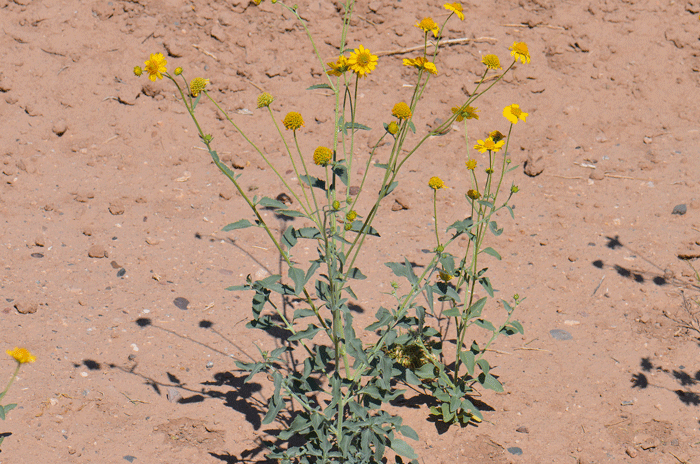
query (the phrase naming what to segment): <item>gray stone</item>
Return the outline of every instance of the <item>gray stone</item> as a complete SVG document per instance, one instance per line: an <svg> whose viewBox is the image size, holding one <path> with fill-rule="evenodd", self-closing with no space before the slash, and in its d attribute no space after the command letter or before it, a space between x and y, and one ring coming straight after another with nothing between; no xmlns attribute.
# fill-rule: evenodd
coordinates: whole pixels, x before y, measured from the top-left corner
<svg viewBox="0 0 700 464"><path fill-rule="evenodd" d="M554 330L550 330L550 335L557 340L564 341L573 339L573 337L568 331L561 329L552 329Z"/></svg>

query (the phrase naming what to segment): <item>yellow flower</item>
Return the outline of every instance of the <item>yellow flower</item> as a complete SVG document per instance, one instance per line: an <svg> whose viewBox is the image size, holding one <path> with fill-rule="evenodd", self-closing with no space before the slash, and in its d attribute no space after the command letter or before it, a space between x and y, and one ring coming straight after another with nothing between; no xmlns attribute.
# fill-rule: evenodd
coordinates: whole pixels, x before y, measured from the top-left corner
<svg viewBox="0 0 700 464"><path fill-rule="evenodd" d="M297 130L301 127L305 125L302 117L300 113L296 112L289 112L283 120L283 124L287 130L293 130L293 131Z"/></svg>
<svg viewBox="0 0 700 464"><path fill-rule="evenodd" d="M508 49L511 50L511 54L517 62L518 58L522 63L530 63L530 57L527 44L523 42L514 42L513 46Z"/></svg>
<svg viewBox="0 0 700 464"><path fill-rule="evenodd" d="M375 69L379 58L375 55L372 55L369 49L365 49L361 44L350 56L347 62L349 68L360 77L364 77Z"/></svg>
<svg viewBox="0 0 700 464"><path fill-rule="evenodd" d="M453 276L448 273L444 271L438 271L439 277L440 280L446 283L450 281L453 277Z"/></svg>
<svg viewBox="0 0 700 464"><path fill-rule="evenodd" d="M511 122L512 124L516 124L518 122L518 118L525 122L528 115L529 114L522 111L517 104L512 104L512 105L505 107L503 111L503 116Z"/></svg>
<svg viewBox="0 0 700 464"><path fill-rule="evenodd" d="M469 189L467 193L467 195L470 199L474 200L478 200L481 196L481 195L478 191L473 189Z"/></svg>
<svg viewBox="0 0 700 464"><path fill-rule="evenodd" d="M347 222L352 223L357 217L357 213L353 210L352 210L346 214L346 218Z"/></svg>
<svg viewBox="0 0 700 464"><path fill-rule="evenodd" d="M438 177L431 177L429 180L428 184L430 188L434 189L436 191L442 188L447 188L447 187L443 181Z"/></svg>
<svg viewBox="0 0 700 464"><path fill-rule="evenodd" d="M501 69L501 66L500 61L497 55L491 54L486 54L482 59L482 63L486 65L489 69Z"/></svg>
<svg viewBox="0 0 700 464"><path fill-rule="evenodd" d="M392 115L398 119L403 120L407 120L411 118L412 114L409 106L404 102L400 102L395 104L392 110Z"/></svg>
<svg viewBox="0 0 700 464"><path fill-rule="evenodd" d="M257 108L269 107L270 104L274 101L274 97L270 94L266 92L264 92L258 96L257 101Z"/></svg>
<svg viewBox="0 0 700 464"><path fill-rule="evenodd" d="M513 195L519 191L519 187L515 185L512 185L510 190Z"/></svg>
<svg viewBox="0 0 700 464"><path fill-rule="evenodd" d="M429 61L423 57L418 57L414 59L403 59L403 66L415 67L421 70L425 70L434 75L438 74L437 68L436 68L435 64Z"/></svg>
<svg viewBox="0 0 700 464"><path fill-rule="evenodd" d="M476 168L477 164L477 160L473 159L469 159L469 160L465 162L467 169L472 170L472 171Z"/></svg>
<svg viewBox="0 0 700 464"><path fill-rule="evenodd" d="M456 120L457 122L461 122L465 119L479 119L478 113L476 114L479 110L476 108L468 106L464 108L458 107L454 107L451 109L452 113L457 115Z"/></svg>
<svg viewBox="0 0 700 464"><path fill-rule="evenodd" d="M504 139L496 143L490 136L485 140L478 140L476 146L475 144L474 149L478 150L479 152L483 153L488 150L494 152L500 150L505 143Z"/></svg>
<svg viewBox="0 0 700 464"><path fill-rule="evenodd" d="M166 66L167 62L164 57L160 52L156 54L151 54L149 60L145 62L145 70L148 72L150 81L155 81L157 78L162 80L162 73L167 72Z"/></svg>
<svg viewBox="0 0 700 464"><path fill-rule="evenodd" d="M494 142L499 142L499 141L504 139L505 137L500 131L496 130L489 133L489 137L493 139Z"/></svg>
<svg viewBox="0 0 700 464"><path fill-rule="evenodd" d="M348 59L341 54L336 62L327 63L327 65L330 69L326 73L333 76L340 76L346 72L349 68Z"/></svg>
<svg viewBox="0 0 700 464"><path fill-rule="evenodd" d="M386 129L389 134L394 135L398 134L399 128L398 124L394 121L392 121L392 122L388 124Z"/></svg>
<svg viewBox="0 0 700 464"><path fill-rule="evenodd" d="M197 97L200 92L204 91L206 87L209 83L209 79L199 78L199 77L193 79L190 84L190 92L193 97Z"/></svg>
<svg viewBox="0 0 700 464"><path fill-rule="evenodd" d="M182 74L183 70L183 68L181 67L177 67L174 72L175 75L177 76Z"/></svg>
<svg viewBox="0 0 700 464"><path fill-rule="evenodd" d="M143 71L141 67L140 66L136 66L133 71L136 76L139 77L142 75Z"/></svg>
<svg viewBox="0 0 700 464"><path fill-rule="evenodd" d="M460 20L464 20L466 18L465 17L463 13L463 8L461 4L457 2L453 3L447 3L443 5L446 9L454 13L458 16Z"/></svg>
<svg viewBox="0 0 700 464"><path fill-rule="evenodd" d="M439 33L439 26L435 23L433 19L429 17L426 17L414 26L422 29L425 33L432 32L436 38Z"/></svg>
<svg viewBox="0 0 700 464"><path fill-rule="evenodd" d="M6 353L15 359L18 363L22 364L27 363L32 363L36 361L36 357L31 354L27 349L23 348L18 348L16 347L12 350L6 350Z"/></svg>
<svg viewBox="0 0 700 464"><path fill-rule="evenodd" d="M325 166L324 167L328 165L332 158L332 152L329 148L320 146L315 149L313 156L314 164L321 166Z"/></svg>

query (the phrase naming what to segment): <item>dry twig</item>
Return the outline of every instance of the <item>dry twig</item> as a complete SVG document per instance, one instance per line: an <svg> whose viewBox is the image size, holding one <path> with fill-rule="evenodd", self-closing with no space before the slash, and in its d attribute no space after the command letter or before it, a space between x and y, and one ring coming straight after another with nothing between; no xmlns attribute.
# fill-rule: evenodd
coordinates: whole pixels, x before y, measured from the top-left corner
<svg viewBox="0 0 700 464"><path fill-rule="evenodd" d="M439 46L463 44L474 42L474 43L487 42L497 42L497 39L492 37L481 37L472 39L465 37L463 38L452 39L439 42ZM417 46L401 49L389 51L381 51L376 53L377 56L388 56L409 53L424 49L424 45ZM428 42L428 46L433 46L434 42Z"/></svg>

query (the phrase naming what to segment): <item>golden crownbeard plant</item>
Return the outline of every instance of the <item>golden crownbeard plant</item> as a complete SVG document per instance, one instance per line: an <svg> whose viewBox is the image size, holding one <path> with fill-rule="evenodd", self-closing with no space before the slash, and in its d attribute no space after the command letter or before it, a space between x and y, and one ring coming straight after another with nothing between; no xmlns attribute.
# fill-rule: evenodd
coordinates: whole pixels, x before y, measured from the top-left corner
<svg viewBox="0 0 700 464"><path fill-rule="evenodd" d="M13 350L6 350L6 353L14 359L16 363L16 366L14 372L4 390L0 394L0 400L1 402L16 379L22 365L22 364L35 362L36 358L27 349L15 347ZM0 419L4 420L8 412L18 406L15 402L10 404L4 405L0 404ZM5 436L0 436L0 446L4 440Z"/></svg>
<svg viewBox="0 0 700 464"><path fill-rule="evenodd" d="M498 323L483 318L483 309L496 294L479 260L484 253L500 259L500 255L485 243L487 233L502 234L493 216L503 208L514 214L509 203L518 186L502 187L507 173L513 170L507 151L513 127L529 115L515 103L502 109L504 134L496 128L472 146L467 130L470 120L479 120L478 99L501 80L517 61L530 62L527 44L518 41L510 47L512 62L504 71L496 54L483 56L481 78L469 97L445 111L444 123L418 136L413 120L430 79L439 78L438 55L446 23L454 17L465 19L461 3L444 4L448 14L442 25L427 17L415 24L417 40L422 36L423 50L418 56L404 59L402 65L415 69L415 85L401 102L390 102L392 109L361 170L354 169L357 131L372 131L364 118L357 92L378 66L393 66L392 60L382 61L362 44L345 43L355 1L345 0L339 54L331 63L323 60L296 6L273 2L293 15L305 32L324 73L323 81L308 88L329 90L334 97L334 118L327 137L314 143L317 147L311 154L299 148L305 125L302 113L290 110L280 121L275 114L273 93L264 92L257 98L257 108L269 114L271 131L282 140L295 174L294 181L286 177L208 92L209 80L199 77L188 82L181 67L170 76L163 54L152 54L143 69L135 67L136 76L146 73L151 80L166 77L174 83L215 165L233 184L252 212L252 220L243 218L222 228L226 231L257 226L271 240L285 265L286 275L275 275L256 281L249 274L245 283L227 290L253 291L251 328L284 335L284 345L270 352L260 348L260 361L235 363L249 374L246 381L263 372L275 383L263 424L278 420L284 429L269 443L269 458L284 463L381 463L389 449L415 463L419 457L403 438L419 438L400 416L387 412L383 405L405 394L405 387L434 396L430 414L447 423L480 423L483 416L470 399L482 388L503 391L484 355L498 336L524 332L521 324L511 319L520 297L499 301L505 313ZM374 224L382 201L397 187L400 169L431 137L443 134L456 123L464 126L466 182L449 187L463 191L470 215L446 227L440 225L436 198L447 185L437 176L425 180L432 194L436 243L418 275L408 259L385 264L394 274L409 283L403 291L398 283L392 282L394 305L376 308L376 321L364 328L370 336L361 338L349 308L351 300L358 300L350 282L367 278L356 264L367 239L380 240ZM273 198L250 196L243 179L221 161L212 143L213 137L200 126L195 110L203 97L214 105L268 166L286 188L295 208ZM294 222L278 238L260 212L267 208ZM319 254L305 266L292 255L299 241L313 241ZM279 300L303 302L290 316L280 305ZM378 175L379 191L364 188L369 175ZM360 211L358 198L371 195L370 207ZM460 249L455 240L466 235L467 245ZM381 165L374 160L379 153L389 161ZM486 297L476 298L477 285L485 291ZM470 148L482 154L469 156ZM359 192L349 188L359 182ZM364 173L354 180L353 172Z"/></svg>

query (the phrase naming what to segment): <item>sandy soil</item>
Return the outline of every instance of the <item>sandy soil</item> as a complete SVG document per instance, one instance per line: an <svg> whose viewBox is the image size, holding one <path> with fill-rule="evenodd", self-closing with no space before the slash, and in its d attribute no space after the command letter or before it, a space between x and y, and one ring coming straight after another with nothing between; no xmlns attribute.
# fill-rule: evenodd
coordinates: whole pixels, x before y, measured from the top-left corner
<svg viewBox="0 0 700 464"><path fill-rule="evenodd" d="M254 108L259 86L274 93L280 118L289 110L301 111L307 122L301 137L304 149L312 149L326 136L331 107L323 94L303 90L319 81L319 68L299 26L268 1L258 8L244 0L152 0L110 1L0 0L0 236L0 312L2 349L25 345L39 360L25 367L6 400L21 404L1 424L1 463L177 463L264 462L261 402L271 386L264 377L244 386L231 357L255 356L254 341L264 346L274 342L246 329L250 298L223 290L250 275L274 274L280 263L264 237L248 231L220 232L223 226L250 214L198 144L193 126L167 82L135 78L131 71L152 53L165 53L169 70L182 65L190 76L209 77L211 91L250 133L285 170L289 166L262 113ZM505 63L512 41L527 41L532 57L480 102L481 118L470 127L476 137L504 125L500 109L516 101L531 116L516 127L512 159L542 172L531 178L520 167L512 177L521 190L515 201L516 218L500 217L505 233L490 243L505 259L489 263L495 288L528 297L517 313L526 335L499 340L490 358L505 387L505 393L482 392L485 421L476 427L440 429L427 420L427 404L399 410L422 438L415 446L423 462L654 463L700 462L699 442L700 374L698 332L684 330L663 314L688 319L681 293L693 298L698 289L692 270L683 259L700 257L700 123L700 1L603 0L556 2L551 0L465 2L466 20L450 22L445 37L475 39L443 49L416 121L419 131L431 126L473 89L483 53L497 53ZM382 263L406 257L420 264L432 242L428 176L440 175L452 189L441 192L440 213L446 223L464 217L465 150L459 130L433 139L412 159L377 225L383 242L369 247L361 269L383 285L366 290L358 304L369 321L391 279ZM425 15L443 19L442 2L359 2L349 44L383 52L421 44L414 23ZM412 74L396 55L381 57L377 69L363 83L360 101L363 118L380 128L394 103L407 98ZM270 172L208 104L199 112L230 163L241 168L248 190L273 197L283 191ZM338 14L331 0L299 0L299 7L328 60L336 56ZM364 158L377 129L361 140L358 156ZM9 376L13 362L8 357L1 368ZM393 212L395 199L408 208Z"/></svg>

